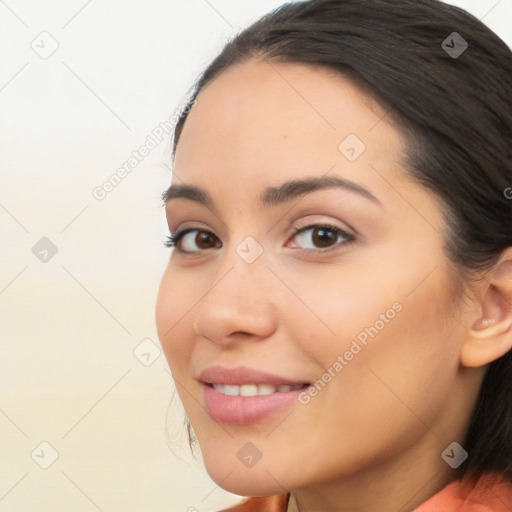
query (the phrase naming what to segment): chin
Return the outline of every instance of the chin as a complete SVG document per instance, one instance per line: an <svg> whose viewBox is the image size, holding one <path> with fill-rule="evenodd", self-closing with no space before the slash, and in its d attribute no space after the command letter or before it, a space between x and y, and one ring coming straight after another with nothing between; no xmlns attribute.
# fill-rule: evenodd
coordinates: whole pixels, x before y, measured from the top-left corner
<svg viewBox="0 0 512 512"><path fill-rule="evenodd" d="M268 475L266 475L266 482L256 482L254 478L244 478L232 475L218 481L212 477L215 482L226 491L240 496L257 497L263 497L286 493L288 491L277 485L275 481Z"/></svg>
<svg viewBox="0 0 512 512"><path fill-rule="evenodd" d="M212 457L212 460L204 459L206 470L213 481L225 490L231 493L242 496L261 497L269 496L286 493L287 491L284 487L288 488L287 483L280 475L275 474L261 463L261 461L251 468L247 468L241 464L233 464L229 461L225 459L221 462Z"/></svg>

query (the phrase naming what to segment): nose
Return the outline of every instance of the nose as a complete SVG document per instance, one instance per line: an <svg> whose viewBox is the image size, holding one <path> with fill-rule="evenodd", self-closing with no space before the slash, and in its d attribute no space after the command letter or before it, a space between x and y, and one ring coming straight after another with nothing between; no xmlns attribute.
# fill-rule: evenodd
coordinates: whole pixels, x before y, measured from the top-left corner
<svg viewBox="0 0 512 512"><path fill-rule="evenodd" d="M244 340L255 340L270 337L276 328L277 313L272 297L275 299L277 290L271 290L272 284L272 274L266 265L266 261L263 255L251 263L246 263L233 249L233 254L226 256L218 267L205 295L198 307L194 323L194 329L197 334L219 345L228 346Z"/></svg>

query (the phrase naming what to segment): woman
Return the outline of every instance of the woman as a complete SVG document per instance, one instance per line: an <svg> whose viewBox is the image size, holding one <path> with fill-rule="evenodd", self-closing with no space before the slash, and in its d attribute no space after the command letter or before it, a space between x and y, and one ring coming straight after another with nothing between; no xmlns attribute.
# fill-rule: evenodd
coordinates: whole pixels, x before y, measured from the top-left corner
<svg viewBox="0 0 512 512"><path fill-rule="evenodd" d="M283 5L236 36L202 74L179 122L173 139L174 181L164 197L173 251L160 286L156 316L159 336L210 477L224 489L250 498L231 511L418 511L512 511L512 54L504 42L471 14L435 0L314 0Z"/></svg>

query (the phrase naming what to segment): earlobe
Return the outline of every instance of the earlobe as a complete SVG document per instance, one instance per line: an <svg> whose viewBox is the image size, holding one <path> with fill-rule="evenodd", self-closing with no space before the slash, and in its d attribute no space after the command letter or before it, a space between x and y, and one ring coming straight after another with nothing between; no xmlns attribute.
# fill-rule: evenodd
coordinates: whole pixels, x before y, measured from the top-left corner
<svg viewBox="0 0 512 512"><path fill-rule="evenodd" d="M481 298L481 315L471 326L461 347L460 359L463 366L470 367L477 367L486 365L501 357L512 349L512 248L509 248L502 256L483 284L485 288Z"/></svg>

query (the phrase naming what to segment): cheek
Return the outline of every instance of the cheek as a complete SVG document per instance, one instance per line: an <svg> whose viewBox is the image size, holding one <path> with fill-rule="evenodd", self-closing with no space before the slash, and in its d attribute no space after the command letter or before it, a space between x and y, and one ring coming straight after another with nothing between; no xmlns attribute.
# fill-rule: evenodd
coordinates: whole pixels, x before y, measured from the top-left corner
<svg viewBox="0 0 512 512"><path fill-rule="evenodd" d="M292 328L290 336L313 363L317 373L315 378L320 380L318 398L312 398L331 412L329 420L336 430L341 423L355 434L363 429L370 431L383 418L400 431L411 424L423 427L414 414L428 422L446 399L458 368L458 346L453 327L447 319L450 312L449 282L446 269L438 260L397 261L396 257L388 263L382 254L380 271L373 274L339 271L337 276L330 268L313 273L306 274L294 290L308 306L309 312L300 304L289 308L284 323ZM400 275L389 270L397 266L402 268ZM439 263L436 272L429 273Z"/></svg>
<svg viewBox="0 0 512 512"><path fill-rule="evenodd" d="M187 333L191 328L191 316L195 302L193 290L183 282L179 272L174 272L170 267L165 271L160 284L156 304L156 320L157 332L172 373L177 377L183 372L189 359L191 347Z"/></svg>

